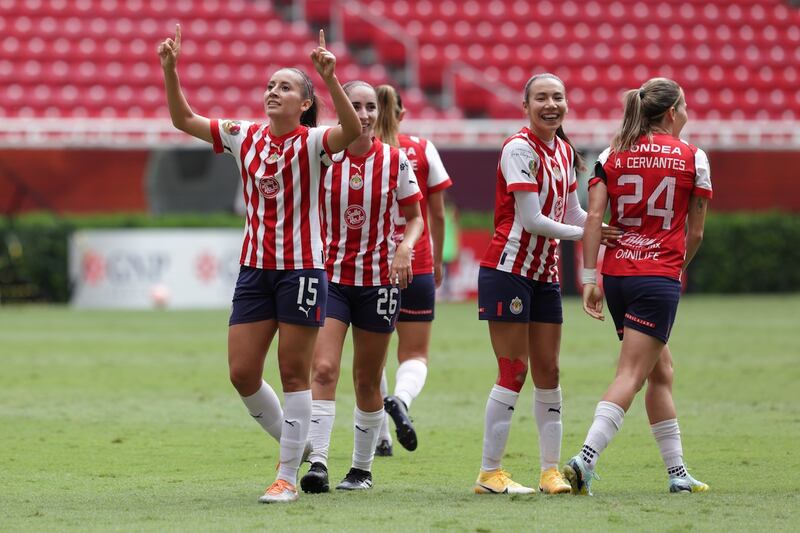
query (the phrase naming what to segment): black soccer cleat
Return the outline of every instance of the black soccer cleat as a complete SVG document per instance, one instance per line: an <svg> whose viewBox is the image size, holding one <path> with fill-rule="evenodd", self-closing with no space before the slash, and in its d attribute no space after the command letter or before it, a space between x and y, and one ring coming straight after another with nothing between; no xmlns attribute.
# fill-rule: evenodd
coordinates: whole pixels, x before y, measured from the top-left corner
<svg viewBox="0 0 800 533"><path fill-rule="evenodd" d="M311 464L308 472L301 478L300 483L302 490L307 493L324 493L329 492L329 483L327 466L320 462L315 462Z"/></svg>
<svg viewBox="0 0 800 533"><path fill-rule="evenodd" d="M407 407L401 400L394 396L388 396L384 398L384 407L386 411L395 422L397 439L403 447L409 451L414 451L418 445L416 433L411 420L408 414Z"/></svg>
<svg viewBox="0 0 800 533"><path fill-rule="evenodd" d="M351 468L341 483L337 484L336 490L363 490L370 489L373 485L371 472L355 468Z"/></svg>
<svg viewBox="0 0 800 533"><path fill-rule="evenodd" d="M393 456L393 452L392 445L389 441L384 439L380 441L380 442L376 447L375 452L375 456L389 457Z"/></svg>

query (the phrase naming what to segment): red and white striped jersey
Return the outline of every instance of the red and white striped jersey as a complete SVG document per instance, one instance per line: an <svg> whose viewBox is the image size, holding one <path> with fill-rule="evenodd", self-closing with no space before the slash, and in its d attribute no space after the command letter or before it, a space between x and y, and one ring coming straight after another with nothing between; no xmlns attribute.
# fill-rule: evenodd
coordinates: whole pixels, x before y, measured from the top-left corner
<svg viewBox="0 0 800 533"><path fill-rule="evenodd" d="M398 137L401 151L406 155L417 178L422 197L420 203L424 224L423 232L416 244L413 251L412 268L413 274L429 274L433 272L432 242L428 227L428 218L427 199L429 194L443 190L451 186L452 182L433 143L423 138L401 134ZM403 238L406 222L398 208L395 217L395 241L399 243Z"/></svg>
<svg viewBox="0 0 800 533"><path fill-rule="evenodd" d="M346 150L333 156L333 164L328 169L323 180L325 195L323 204L325 239L327 258L326 265L329 281L351 286L377 286L390 284L390 266L396 246L392 236L394 232L394 222L392 212L394 204L406 205L421 201L421 195L415 176L407 158L400 150L375 139L369 152L356 157Z"/></svg>
<svg viewBox="0 0 800 533"><path fill-rule="evenodd" d="M514 191L529 191L538 193L542 214L557 222L564 222L568 194L577 188L574 166L574 153L572 147L557 136L551 149L526 127L505 141L498 166L494 220L495 228L494 235L481 263L482 266L520 275L542 282L559 282L557 246L560 240L528 233L524 228L515 204Z"/></svg>
<svg viewBox="0 0 800 533"><path fill-rule="evenodd" d="M602 181L606 184L611 205L610 224L626 231L618 241L615 248L606 250L601 273L622 276L664 276L679 280L685 256L685 229L691 195L711 199L712 191L708 159L704 151L682 140L667 134L656 134L650 139L644 136L626 152L615 153L608 148L600 154L593 177L589 183L589 188Z"/></svg>
<svg viewBox="0 0 800 533"><path fill-rule="evenodd" d="M325 264L320 207L320 186L324 162L329 162L330 151L327 144L328 128L300 126L291 132L279 137L271 135L269 126L244 121L210 120L214 152L228 152L236 158L243 182L243 192L246 209L246 222L240 264L256 268L280 270L324 268Z"/></svg>

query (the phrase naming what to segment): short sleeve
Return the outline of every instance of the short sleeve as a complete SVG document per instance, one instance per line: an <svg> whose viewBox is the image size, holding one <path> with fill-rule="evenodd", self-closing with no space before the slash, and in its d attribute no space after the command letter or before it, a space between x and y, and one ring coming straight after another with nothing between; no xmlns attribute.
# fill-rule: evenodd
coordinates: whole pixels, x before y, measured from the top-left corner
<svg viewBox="0 0 800 533"><path fill-rule="evenodd" d="M422 195L418 185L416 176L406 156L402 151L398 151L399 157L397 198L400 205L409 205L418 202L422 199Z"/></svg>
<svg viewBox="0 0 800 533"><path fill-rule="evenodd" d="M595 164L593 175L589 180L588 185L588 189L601 182L607 185L607 178L605 170L605 165L608 160L611 150L610 148L606 148L598 157L598 159Z"/></svg>
<svg viewBox="0 0 800 533"><path fill-rule="evenodd" d="M442 162L438 151L432 142L426 140L425 150L425 154L429 169L427 181L427 189L429 193L437 192L445 189L451 186L452 182Z"/></svg>
<svg viewBox="0 0 800 533"><path fill-rule="evenodd" d="M712 188L710 174L710 167L707 155L703 150L697 149L694 155L695 159L695 179L693 191L694 195L712 199Z"/></svg>
<svg viewBox="0 0 800 533"><path fill-rule="evenodd" d="M221 153L226 152L237 156L252 124L251 122L225 119L211 119L210 126L213 149L215 153Z"/></svg>
<svg viewBox="0 0 800 533"><path fill-rule="evenodd" d="M329 126L312 127L308 131L308 138L307 142L311 153L317 154L321 162L327 166L332 165L333 155L328 144L328 139L331 129Z"/></svg>
<svg viewBox="0 0 800 533"><path fill-rule="evenodd" d="M508 192L521 191L538 192L538 183L536 179L541 167L539 158L533 149L525 140L515 139L506 144L501 154L500 165L502 174L506 181Z"/></svg>

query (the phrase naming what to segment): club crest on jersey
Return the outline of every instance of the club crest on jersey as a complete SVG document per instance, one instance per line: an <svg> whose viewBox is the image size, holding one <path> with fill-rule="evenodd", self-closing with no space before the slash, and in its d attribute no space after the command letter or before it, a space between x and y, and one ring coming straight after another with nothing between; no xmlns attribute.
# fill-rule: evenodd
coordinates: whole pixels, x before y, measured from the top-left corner
<svg viewBox="0 0 800 533"><path fill-rule="evenodd" d="M523 308L523 303L519 297L515 297L511 302L509 306L509 309L513 315L518 315L522 312Z"/></svg>
<svg viewBox="0 0 800 533"><path fill-rule="evenodd" d="M226 134L234 136L239 134L241 130L241 126L239 121L231 120L225 120L222 125L223 129L226 133Z"/></svg>
<svg viewBox="0 0 800 533"><path fill-rule="evenodd" d="M359 190L364 186L363 173L363 162L361 165L351 164L351 176L349 182L349 187L355 190Z"/></svg>
<svg viewBox="0 0 800 533"><path fill-rule="evenodd" d="M367 216L365 211L360 205L350 205L346 210L344 216L345 224L351 229L358 229L365 224Z"/></svg>
<svg viewBox="0 0 800 533"><path fill-rule="evenodd" d="M260 178L258 182L258 187L260 194L266 198L270 199L275 198L278 194L280 190L280 185L277 179L271 176Z"/></svg>

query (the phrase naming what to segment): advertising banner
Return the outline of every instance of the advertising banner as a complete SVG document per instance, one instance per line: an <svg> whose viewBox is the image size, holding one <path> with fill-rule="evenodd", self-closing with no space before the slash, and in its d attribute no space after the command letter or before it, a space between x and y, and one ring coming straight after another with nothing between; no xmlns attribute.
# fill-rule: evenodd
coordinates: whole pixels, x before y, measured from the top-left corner
<svg viewBox="0 0 800 533"><path fill-rule="evenodd" d="M69 255L70 278L73 285L72 305L77 308L108 308L131 309L166 308L229 308L238 273L242 238L241 229L132 229L128 230L92 230L76 231L71 237Z"/></svg>

